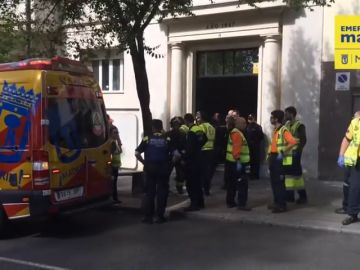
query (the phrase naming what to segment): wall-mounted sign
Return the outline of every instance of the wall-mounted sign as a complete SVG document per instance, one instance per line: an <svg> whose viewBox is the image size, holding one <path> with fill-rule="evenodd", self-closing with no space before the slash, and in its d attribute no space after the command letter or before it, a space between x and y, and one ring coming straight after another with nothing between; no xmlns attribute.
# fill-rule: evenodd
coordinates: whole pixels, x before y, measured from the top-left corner
<svg viewBox="0 0 360 270"><path fill-rule="evenodd" d="M259 72L259 63L253 63L253 74L258 74Z"/></svg>
<svg viewBox="0 0 360 270"><path fill-rule="evenodd" d="M338 91L346 91L350 90L350 72L337 72L336 75L335 90Z"/></svg>
<svg viewBox="0 0 360 270"><path fill-rule="evenodd" d="M227 28L234 27L235 25L235 21L229 21L227 22L213 22L206 24L206 29L214 29Z"/></svg>
<svg viewBox="0 0 360 270"><path fill-rule="evenodd" d="M360 69L360 16L335 16L335 51L334 55L335 69Z"/></svg>

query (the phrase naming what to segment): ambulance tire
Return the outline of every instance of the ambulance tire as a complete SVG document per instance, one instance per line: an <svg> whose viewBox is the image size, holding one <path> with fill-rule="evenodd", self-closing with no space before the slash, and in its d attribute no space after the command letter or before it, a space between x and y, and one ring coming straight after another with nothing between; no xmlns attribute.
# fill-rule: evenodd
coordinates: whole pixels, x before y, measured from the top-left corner
<svg viewBox="0 0 360 270"><path fill-rule="evenodd" d="M9 228L8 223L8 219L4 210L2 206L0 206L0 238L7 236Z"/></svg>

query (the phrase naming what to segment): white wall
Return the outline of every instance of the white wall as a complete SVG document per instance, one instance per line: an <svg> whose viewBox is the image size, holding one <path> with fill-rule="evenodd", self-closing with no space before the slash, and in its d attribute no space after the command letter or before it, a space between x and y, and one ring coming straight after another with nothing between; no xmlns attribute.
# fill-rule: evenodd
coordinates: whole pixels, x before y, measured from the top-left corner
<svg viewBox="0 0 360 270"><path fill-rule="evenodd" d="M307 134L307 144L305 147L303 157L303 167L306 174L311 177L317 177L318 161L319 120L320 89L321 69L322 35L322 26L323 8L317 8L313 11L306 10L301 12L288 11L284 16L282 54L281 85L281 110L289 106L295 106L298 112L298 118L305 123Z"/></svg>

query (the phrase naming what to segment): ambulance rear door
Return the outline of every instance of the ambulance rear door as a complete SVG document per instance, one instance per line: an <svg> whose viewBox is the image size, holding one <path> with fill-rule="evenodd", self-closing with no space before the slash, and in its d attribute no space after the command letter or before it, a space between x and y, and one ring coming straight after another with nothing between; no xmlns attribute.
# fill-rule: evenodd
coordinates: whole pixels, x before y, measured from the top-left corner
<svg viewBox="0 0 360 270"><path fill-rule="evenodd" d="M49 164L51 176L51 187L53 190L53 203L58 204L65 204L80 200L85 201L93 198L102 196L106 189L106 194L110 194L109 181L109 168L110 154L105 121L101 105L98 101L90 79L79 75L71 75L65 72L47 72L46 77L47 100L46 111L48 122L48 140L47 147L49 154ZM93 183L94 177L104 184L97 185ZM96 169L99 165L103 169L99 175ZM102 189L102 185L107 187Z"/></svg>

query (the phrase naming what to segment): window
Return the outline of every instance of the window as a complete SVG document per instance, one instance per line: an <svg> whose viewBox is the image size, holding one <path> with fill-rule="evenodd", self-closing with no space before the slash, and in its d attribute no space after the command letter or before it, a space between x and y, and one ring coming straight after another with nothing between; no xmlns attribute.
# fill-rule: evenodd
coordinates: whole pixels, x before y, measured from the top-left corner
<svg viewBox="0 0 360 270"><path fill-rule="evenodd" d="M107 138L105 112L104 104L98 99L63 98L49 98L48 103L47 116L49 120L49 137L50 143L58 147L66 148L72 150L77 149L97 147L106 142Z"/></svg>
<svg viewBox="0 0 360 270"><path fill-rule="evenodd" d="M124 64L123 59L119 58L115 59L101 59L92 61L92 68L96 79L104 92L115 92L122 93L124 85L123 77L124 69Z"/></svg>
<svg viewBox="0 0 360 270"><path fill-rule="evenodd" d="M248 49L228 50L220 51L198 52L198 71L199 77L213 77L232 76L236 76L253 75L253 65L258 62L258 48Z"/></svg>

